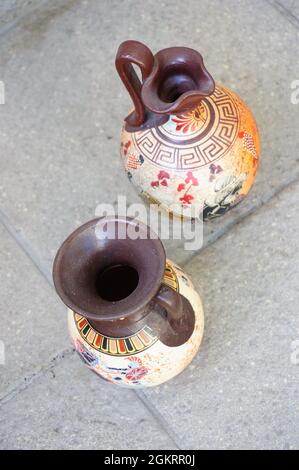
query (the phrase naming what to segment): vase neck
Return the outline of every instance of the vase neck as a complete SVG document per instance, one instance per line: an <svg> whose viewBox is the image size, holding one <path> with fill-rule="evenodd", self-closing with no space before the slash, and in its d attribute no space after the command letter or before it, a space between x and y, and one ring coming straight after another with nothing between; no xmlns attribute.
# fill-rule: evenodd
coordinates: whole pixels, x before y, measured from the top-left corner
<svg viewBox="0 0 299 470"><path fill-rule="evenodd" d="M152 72L143 85L141 95L145 106L152 111L158 114L178 114L190 111L196 107L204 97L208 96L213 93L215 86L214 81L206 69L201 55L192 49L183 47L173 47L162 50L155 55L155 60Z"/></svg>
<svg viewBox="0 0 299 470"><path fill-rule="evenodd" d="M142 223L129 218L112 218L106 217L91 221L79 228L65 240L58 252L54 262L53 274L56 290L66 305L77 313L96 323L99 329L102 321L104 329L108 322L113 330L120 324L124 324L127 327L141 320L146 315L146 307L159 290L165 269L165 253L161 241Z"/></svg>
<svg viewBox="0 0 299 470"><path fill-rule="evenodd" d="M126 41L120 45L116 58L116 65L118 72L132 99L135 107L134 111L126 118L126 124L128 128L137 130L143 127L150 127L154 122L157 126L158 116L166 116L172 114L185 113L195 108L203 98L212 94L215 88L214 80L205 68L202 57L197 51L184 47L173 47L161 50L154 56L146 45L135 41ZM136 65L141 69L142 81L138 78L132 64Z"/></svg>

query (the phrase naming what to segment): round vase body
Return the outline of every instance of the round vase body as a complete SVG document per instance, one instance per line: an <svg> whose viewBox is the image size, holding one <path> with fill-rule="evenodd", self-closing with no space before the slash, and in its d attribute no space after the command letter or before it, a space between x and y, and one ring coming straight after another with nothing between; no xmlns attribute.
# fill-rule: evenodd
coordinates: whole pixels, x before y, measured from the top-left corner
<svg viewBox="0 0 299 470"><path fill-rule="evenodd" d="M148 387L158 385L172 378L178 374L191 362L199 347L203 335L204 321L202 303L189 277L177 266L167 259L162 285L164 284L187 298L193 308L195 316L195 323L193 333L185 343L177 347L168 347L159 340L159 334L153 332L150 326L146 324L138 331L132 335L123 337L113 337L102 334L92 326L86 318L68 309L68 316L69 331L76 350L86 365L104 379L112 383L127 387Z"/></svg>
<svg viewBox="0 0 299 470"><path fill-rule="evenodd" d="M247 106L236 94L221 86L217 86L212 94L203 98L197 107L188 112L169 115L165 123L151 127L150 126L134 131L126 130L127 126L123 127L121 138L121 155L128 177L139 193L147 202L157 204L170 213L188 218L201 217L206 220L220 216L236 205L246 196L254 181L259 163L260 146L258 131L254 118Z"/></svg>

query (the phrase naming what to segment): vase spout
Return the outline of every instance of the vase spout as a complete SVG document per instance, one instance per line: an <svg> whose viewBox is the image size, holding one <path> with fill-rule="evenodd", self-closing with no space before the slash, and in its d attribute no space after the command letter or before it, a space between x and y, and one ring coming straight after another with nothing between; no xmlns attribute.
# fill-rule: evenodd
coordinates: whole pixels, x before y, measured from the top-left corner
<svg viewBox="0 0 299 470"><path fill-rule="evenodd" d="M158 114L175 114L189 111L195 108L203 98L212 94L215 88L215 84L213 79L206 69L204 65L202 56L196 51L192 49L184 47L172 47L159 51L155 56L154 66L151 73L145 81L142 87L141 94L144 105L151 111Z"/></svg>

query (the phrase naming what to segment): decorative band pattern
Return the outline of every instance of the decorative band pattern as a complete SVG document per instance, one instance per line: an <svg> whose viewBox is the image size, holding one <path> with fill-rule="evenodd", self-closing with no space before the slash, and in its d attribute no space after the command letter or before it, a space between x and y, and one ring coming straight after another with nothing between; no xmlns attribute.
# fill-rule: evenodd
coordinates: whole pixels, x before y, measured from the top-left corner
<svg viewBox="0 0 299 470"><path fill-rule="evenodd" d="M146 326L137 333L127 337L117 338L109 337L101 334L93 328L87 319L81 315L74 313L74 320L78 331L82 339L88 343L93 348L105 354L116 356L129 356L133 354L143 352L155 343L158 339L154 334L150 327ZM170 264L166 263L165 271L163 279L163 283L175 290L179 292L179 284L176 274Z"/></svg>

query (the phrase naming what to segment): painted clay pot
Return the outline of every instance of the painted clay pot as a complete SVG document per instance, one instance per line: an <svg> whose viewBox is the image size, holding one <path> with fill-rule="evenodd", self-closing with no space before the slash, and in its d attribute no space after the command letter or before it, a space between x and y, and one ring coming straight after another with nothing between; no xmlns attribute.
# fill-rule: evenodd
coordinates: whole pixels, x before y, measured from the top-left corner
<svg viewBox="0 0 299 470"><path fill-rule="evenodd" d="M146 46L136 41L126 41L120 45L116 58L116 68L134 103L134 109L125 120L121 137L121 155L128 177L143 198L149 202L158 204L172 214L188 218L199 217L207 220L220 216L239 203L248 192L254 181L259 163L260 144L257 127L252 114L246 105L235 93L220 85L216 85L204 65L202 57L197 51L184 47L174 47L161 50L154 56ZM142 77L141 83L132 64L140 68Z"/></svg>
<svg viewBox="0 0 299 470"><path fill-rule="evenodd" d="M59 249L54 262L53 277L56 291L68 308L68 319L69 331L76 350L90 369L109 382L128 387L152 386L160 384L170 379L182 371L190 362L198 350L202 338L204 319L201 301L189 278L177 265L166 259L162 243L148 227L129 218L106 217L93 220L80 227L67 238ZM136 240L136 231L140 236Z"/></svg>

